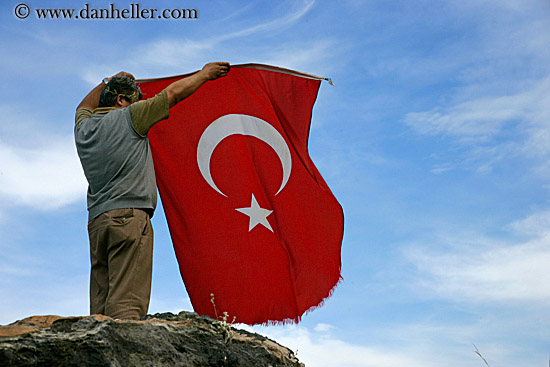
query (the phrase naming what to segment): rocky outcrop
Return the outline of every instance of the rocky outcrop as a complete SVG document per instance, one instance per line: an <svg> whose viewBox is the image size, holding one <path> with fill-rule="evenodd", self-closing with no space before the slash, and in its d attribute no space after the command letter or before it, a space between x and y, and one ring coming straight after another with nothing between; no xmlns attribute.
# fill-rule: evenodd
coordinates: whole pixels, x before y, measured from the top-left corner
<svg viewBox="0 0 550 367"><path fill-rule="evenodd" d="M150 366L154 367L173 366L183 367L210 366L272 367L285 366L305 367L297 360L292 351L262 336L231 327L231 325L189 312L182 312L176 315L170 313L151 315L140 321L116 320L109 317L98 315L82 317L36 316L25 319L6 326L0 326L0 366L100 366L111 367Z"/></svg>

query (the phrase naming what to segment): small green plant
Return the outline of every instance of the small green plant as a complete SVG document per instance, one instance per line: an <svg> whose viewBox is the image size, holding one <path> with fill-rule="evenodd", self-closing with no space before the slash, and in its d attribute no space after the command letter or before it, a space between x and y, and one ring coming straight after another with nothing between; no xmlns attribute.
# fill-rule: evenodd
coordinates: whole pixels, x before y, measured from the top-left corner
<svg viewBox="0 0 550 367"><path fill-rule="evenodd" d="M213 304L214 311L216 318L215 322L220 328L224 337L224 342L227 346L233 337L232 326L236 319L236 316L234 316L231 322L228 322L229 316L228 312L224 312L221 316L219 315L216 307L215 302L214 294L212 292L210 295L211 299L211 303Z"/></svg>
<svg viewBox="0 0 550 367"><path fill-rule="evenodd" d="M233 319L229 324L228 320L229 316L228 312L224 312L221 316L218 313L217 308L215 302L214 294L212 293L210 294L211 302L213 306L216 319L214 323L218 328L223 337L224 343L224 351L222 360L220 361L223 366L232 366L236 362L232 359L228 348L234 336L232 329L232 325L235 321L237 317L233 317Z"/></svg>

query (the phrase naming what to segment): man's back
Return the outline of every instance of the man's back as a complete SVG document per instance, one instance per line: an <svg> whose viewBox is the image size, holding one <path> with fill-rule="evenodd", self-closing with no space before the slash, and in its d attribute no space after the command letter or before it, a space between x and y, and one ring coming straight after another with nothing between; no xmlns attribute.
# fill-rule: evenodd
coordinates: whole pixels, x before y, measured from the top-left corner
<svg viewBox="0 0 550 367"><path fill-rule="evenodd" d="M147 137L139 135L134 129L128 108L109 110L101 109L88 118L82 119L75 127L75 139L78 153L87 179L89 183L88 198L89 220L108 210L123 208L138 208L155 210L156 204L156 186L153 163Z"/></svg>

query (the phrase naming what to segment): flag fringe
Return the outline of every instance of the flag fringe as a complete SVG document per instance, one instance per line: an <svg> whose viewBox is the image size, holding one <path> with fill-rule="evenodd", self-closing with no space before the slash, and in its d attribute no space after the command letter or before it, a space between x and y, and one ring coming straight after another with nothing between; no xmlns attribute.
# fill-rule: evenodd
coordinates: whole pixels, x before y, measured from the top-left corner
<svg viewBox="0 0 550 367"><path fill-rule="evenodd" d="M338 280L334 286L330 290L327 295L323 297L321 301L316 305L312 306L305 311L300 315L295 318L287 318L283 320L270 320L266 322L259 324L254 325L260 325L265 327L268 326L277 326L296 325L301 322L302 318L308 315L312 312L324 306L325 302L332 296L336 289L342 282L344 280L340 273Z"/></svg>

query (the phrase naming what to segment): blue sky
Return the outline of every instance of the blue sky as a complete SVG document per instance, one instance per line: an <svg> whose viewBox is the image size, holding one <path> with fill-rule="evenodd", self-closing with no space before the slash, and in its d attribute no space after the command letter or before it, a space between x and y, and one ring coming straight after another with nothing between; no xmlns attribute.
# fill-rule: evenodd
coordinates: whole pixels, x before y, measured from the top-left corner
<svg viewBox="0 0 550 367"><path fill-rule="evenodd" d="M299 352L298 357L309 366L367 367L485 366L474 352L474 343L492 367L547 365L550 354L550 271L550 3L544 0L286 1L142 1L142 8L197 8L198 20L39 20L33 13L24 21L14 17L15 0L0 4L0 82L0 114L0 324L6 324L34 314L86 315L88 311L88 277L89 267L85 201L86 184L73 144L74 109L86 93L104 78L125 69L142 79L197 71L205 62L221 60L237 63L265 63L333 78L335 87L323 82L314 110L309 153L346 212L342 254L343 281L324 306L308 314L299 325L253 329ZM155 238L154 271L150 313L192 309L180 278L162 208L154 216ZM86 1L26 1L31 9L43 7L83 8ZM91 7L108 7L109 1L89 1ZM116 1L117 8L130 7L131 1Z"/></svg>

